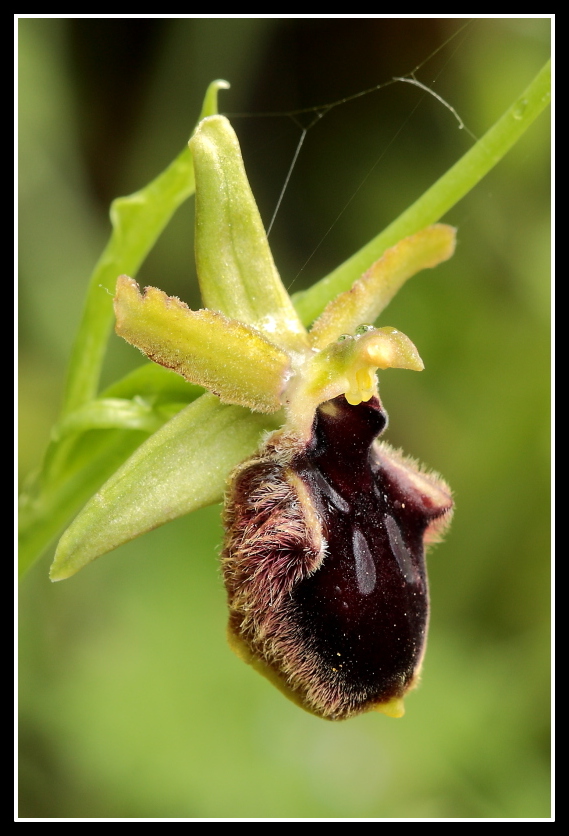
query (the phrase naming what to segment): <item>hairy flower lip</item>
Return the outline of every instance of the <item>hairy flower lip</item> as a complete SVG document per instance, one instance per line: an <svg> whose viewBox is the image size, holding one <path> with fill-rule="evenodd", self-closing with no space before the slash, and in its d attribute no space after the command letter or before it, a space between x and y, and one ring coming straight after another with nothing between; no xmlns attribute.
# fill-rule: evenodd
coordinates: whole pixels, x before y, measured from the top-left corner
<svg viewBox="0 0 569 836"><path fill-rule="evenodd" d="M447 486L434 475L421 472L416 465L375 440L388 422L378 398L352 406L341 396L318 407L309 442L290 431L274 433L256 456L239 466L233 474L226 499L225 520L227 534L222 560L230 610L229 629L232 647L305 709L326 719L342 719L373 709L399 717L402 697L416 684L423 658L428 620L428 595L424 555L425 534L434 520L449 520L452 501Z"/></svg>

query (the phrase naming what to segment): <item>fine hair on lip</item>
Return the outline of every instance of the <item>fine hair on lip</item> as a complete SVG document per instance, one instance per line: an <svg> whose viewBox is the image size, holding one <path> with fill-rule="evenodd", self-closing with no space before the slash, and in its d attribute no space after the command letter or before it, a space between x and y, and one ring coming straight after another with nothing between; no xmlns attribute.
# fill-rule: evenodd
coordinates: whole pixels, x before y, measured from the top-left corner
<svg viewBox="0 0 569 836"><path fill-rule="evenodd" d="M318 407L309 440L296 439L291 431L274 433L256 455L238 467L232 477L226 500L225 519L227 531L222 563L230 610L229 629L231 646L308 711L327 719L343 719L371 709L381 710L398 702L417 682L425 647L429 610L425 559L425 535L434 521L451 519L452 499L444 482L375 440L387 425L387 417L377 397L353 406L342 395Z"/></svg>

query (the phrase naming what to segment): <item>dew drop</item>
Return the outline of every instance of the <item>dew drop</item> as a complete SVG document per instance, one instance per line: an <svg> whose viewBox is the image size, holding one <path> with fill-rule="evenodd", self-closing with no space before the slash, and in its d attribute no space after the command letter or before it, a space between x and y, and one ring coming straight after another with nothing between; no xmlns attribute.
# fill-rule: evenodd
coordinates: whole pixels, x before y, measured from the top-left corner
<svg viewBox="0 0 569 836"><path fill-rule="evenodd" d="M515 119L520 120L523 118L525 111L527 107L528 103L527 99L524 98L519 100L516 104L513 111L513 115Z"/></svg>

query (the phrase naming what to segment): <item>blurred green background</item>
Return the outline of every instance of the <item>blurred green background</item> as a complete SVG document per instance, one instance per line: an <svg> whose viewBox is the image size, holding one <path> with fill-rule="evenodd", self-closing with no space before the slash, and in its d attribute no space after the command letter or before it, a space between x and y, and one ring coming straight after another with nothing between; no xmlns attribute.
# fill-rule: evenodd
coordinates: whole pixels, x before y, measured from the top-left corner
<svg viewBox="0 0 569 836"><path fill-rule="evenodd" d="M390 370L381 376L382 397L391 418L386 438L444 474L456 492L456 516L448 540L429 555L432 619L422 685L406 700L407 714L401 721L374 714L333 725L304 713L230 653L225 641L225 597L216 557L222 537L217 506L177 521L102 558L72 579L52 586L47 579L52 546L22 582L20 605L20 815L24 817L547 817L549 812L549 117L546 111L492 173L444 219L458 227L458 251L450 262L409 282L381 319L412 337L427 366L421 375ZM20 19L20 233L21 343L20 434L22 475L38 465L57 412L67 360L89 274L107 238L109 201L142 186L176 155L190 135L207 83L221 76L233 85L220 95L220 110L230 113L280 112L332 102L409 72L436 52L416 76L451 103L474 134L480 136L528 84L550 54L548 19L475 19L445 45L466 21L451 19L296 19ZM270 238L286 286L298 290L328 272L391 221L469 148L473 141L441 104L410 85L395 84L332 110L309 131ZM250 179L266 224L271 217L300 133L296 118L263 116L234 118ZM179 211L141 270L139 280L199 305L192 251L193 208L189 200ZM104 378L107 384L142 362L139 353L112 336Z"/></svg>

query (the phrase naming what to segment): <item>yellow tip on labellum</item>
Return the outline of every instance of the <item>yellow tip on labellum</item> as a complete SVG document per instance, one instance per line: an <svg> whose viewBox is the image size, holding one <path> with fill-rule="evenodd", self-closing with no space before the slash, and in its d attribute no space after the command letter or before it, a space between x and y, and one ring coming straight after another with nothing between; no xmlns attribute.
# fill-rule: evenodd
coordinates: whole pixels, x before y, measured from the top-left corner
<svg viewBox="0 0 569 836"><path fill-rule="evenodd" d="M405 713L404 702L402 698L395 698L385 703L381 703L374 706L373 710L393 718L401 718Z"/></svg>

